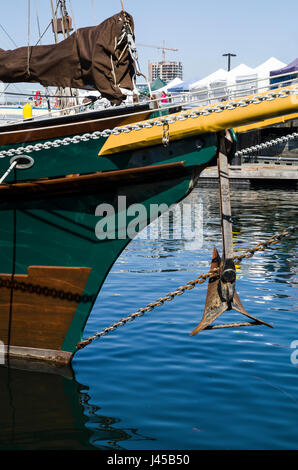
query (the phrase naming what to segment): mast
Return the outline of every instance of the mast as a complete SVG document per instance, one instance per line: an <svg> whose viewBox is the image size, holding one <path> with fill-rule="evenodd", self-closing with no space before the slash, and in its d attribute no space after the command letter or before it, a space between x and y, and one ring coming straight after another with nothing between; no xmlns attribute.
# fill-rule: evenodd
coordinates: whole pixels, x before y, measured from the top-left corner
<svg viewBox="0 0 298 470"><path fill-rule="evenodd" d="M72 25L72 20L68 13L66 6L66 0L57 0L56 9L54 9L53 0L50 0L51 9L52 13L52 28L54 35L56 45L59 41L59 34L63 34L63 39L69 37L71 31L73 30ZM58 88L58 93L60 96L59 101L61 109L62 108L68 107L67 100L66 98L61 98L66 95L67 95L65 88ZM58 19L57 13L59 8L61 17ZM78 103L77 93L75 93L76 103L77 105ZM70 89L70 93L72 96L72 89Z"/></svg>
<svg viewBox="0 0 298 470"><path fill-rule="evenodd" d="M36 12L36 17L38 30L39 38L40 43L41 43L41 39L42 37L41 33L39 17L37 5L37 1L35 4ZM47 95L46 97L49 114L51 111L50 95L48 87L45 87L45 88Z"/></svg>
<svg viewBox="0 0 298 470"><path fill-rule="evenodd" d="M68 13L66 6L66 0L60 0L60 8L62 21L61 22L62 26L62 30L64 39L69 36L71 31L73 30L72 25L72 20ZM74 90L74 97L77 105L79 104L78 101L78 95L77 90ZM73 96L73 91L71 87L70 90L70 95Z"/></svg>

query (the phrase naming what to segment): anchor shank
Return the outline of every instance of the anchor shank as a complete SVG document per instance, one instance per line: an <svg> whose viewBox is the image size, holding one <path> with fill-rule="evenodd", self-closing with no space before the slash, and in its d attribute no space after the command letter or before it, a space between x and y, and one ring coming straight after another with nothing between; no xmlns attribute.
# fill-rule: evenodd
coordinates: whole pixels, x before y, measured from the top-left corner
<svg viewBox="0 0 298 470"><path fill-rule="evenodd" d="M227 155L223 153L219 149L217 162L218 164L219 188L219 194L220 208L222 229L223 245L223 259L233 259L233 245L232 222L231 204L230 197L230 192L229 173L228 160Z"/></svg>
<svg viewBox="0 0 298 470"><path fill-rule="evenodd" d="M231 308L231 304L233 299L235 288L236 273L233 258L233 243L232 220L232 216L230 194L229 172L228 159L227 141L231 139L229 132L223 134L221 133L219 137L218 156L217 162L218 166L219 190L219 200L221 219L222 232L223 250L223 263L221 269L220 284L221 292L223 299L227 301L229 308Z"/></svg>

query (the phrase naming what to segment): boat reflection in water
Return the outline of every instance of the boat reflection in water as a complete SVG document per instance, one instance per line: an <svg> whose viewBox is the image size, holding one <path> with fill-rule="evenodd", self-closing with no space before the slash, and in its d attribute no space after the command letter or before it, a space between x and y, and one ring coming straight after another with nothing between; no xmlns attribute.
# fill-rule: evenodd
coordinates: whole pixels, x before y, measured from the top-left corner
<svg viewBox="0 0 298 470"><path fill-rule="evenodd" d="M137 434L137 430L123 430L113 426L120 421L112 417L97 415L99 408L89 404L88 387L78 383L71 368L65 370L63 375L24 370L0 366L0 425L1 429L0 438L0 450L12 449L17 450L83 450L100 449L104 450L117 449L122 449L120 442L129 439Z"/></svg>

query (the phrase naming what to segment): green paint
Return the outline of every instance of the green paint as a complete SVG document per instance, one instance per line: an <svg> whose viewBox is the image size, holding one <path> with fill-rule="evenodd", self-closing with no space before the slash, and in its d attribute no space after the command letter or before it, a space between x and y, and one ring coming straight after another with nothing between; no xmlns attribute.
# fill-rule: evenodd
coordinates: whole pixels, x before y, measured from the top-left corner
<svg viewBox="0 0 298 470"><path fill-rule="evenodd" d="M171 143L167 148L159 146L136 152L119 154L111 157L98 157L99 139L40 152L33 152L36 163L32 169L17 172L18 181L25 178L25 174L33 178L44 176L57 176L68 173L85 173L130 168L182 161L189 170L185 176L164 181L124 187L104 193L68 196L49 200L19 201L11 203L7 201L0 203L1 222L0 233L0 246L1 250L0 273L8 274L12 273L14 228L16 232L15 269L16 274L27 274L27 266L91 267L91 271L83 295L92 295L94 300L79 303L71 325L63 343L63 350L71 352L75 351L77 342L81 340L85 325L95 300L110 269L130 240L126 238L110 240L98 240L95 233L96 225L100 219L94 214L99 204L108 203L113 206L118 217L117 196L127 196L127 205L140 203L146 206L148 217L150 204L165 204L169 206L181 200L188 194L193 175L192 169L208 163L215 156L216 146L216 135L207 135ZM125 228L133 218L127 217ZM16 226L14 227L14 210L16 213ZM5 158L0 161L3 170L4 164ZM145 223L150 223L148 218Z"/></svg>

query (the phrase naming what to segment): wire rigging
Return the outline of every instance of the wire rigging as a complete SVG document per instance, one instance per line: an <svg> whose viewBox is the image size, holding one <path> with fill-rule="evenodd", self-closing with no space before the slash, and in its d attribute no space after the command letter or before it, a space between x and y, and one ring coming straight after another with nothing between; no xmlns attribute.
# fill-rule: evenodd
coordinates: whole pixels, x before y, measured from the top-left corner
<svg viewBox="0 0 298 470"><path fill-rule="evenodd" d="M55 11L53 7L52 1L51 0L52 15L53 21L51 20L46 28L42 34L39 38L35 45L35 46L42 42L41 41L41 40L48 30L52 23L55 30L55 25L54 18L56 17L59 3L57 0L56 9Z"/></svg>
<svg viewBox="0 0 298 470"><path fill-rule="evenodd" d="M72 6L72 2L73 1L69 0L70 9L73 22L75 31L77 31L76 21L75 19L74 12Z"/></svg>
<svg viewBox="0 0 298 470"><path fill-rule="evenodd" d="M95 6L94 1L95 0L91 0L91 3L94 16L96 26L98 24L98 20L97 18Z"/></svg>
<svg viewBox="0 0 298 470"><path fill-rule="evenodd" d="M40 25L39 16L37 4L37 0L35 0L36 17L38 32L39 36L39 40L37 41L40 41L41 37L41 32Z"/></svg>
<svg viewBox="0 0 298 470"><path fill-rule="evenodd" d="M30 75L30 35L31 33L30 28L31 20L30 22L31 16L31 4L30 0L28 0L28 28L27 47L27 72L28 78Z"/></svg>
<svg viewBox="0 0 298 470"><path fill-rule="evenodd" d="M2 25L1 23L0 26L3 31L13 44L16 48L18 47L14 40L12 38L6 30Z"/></svg>

